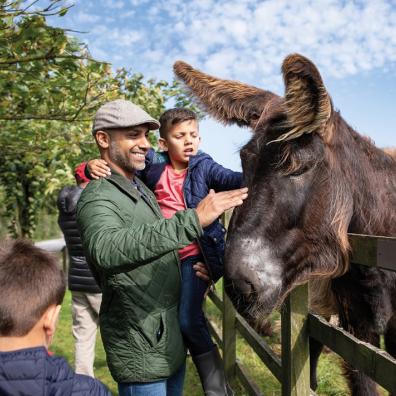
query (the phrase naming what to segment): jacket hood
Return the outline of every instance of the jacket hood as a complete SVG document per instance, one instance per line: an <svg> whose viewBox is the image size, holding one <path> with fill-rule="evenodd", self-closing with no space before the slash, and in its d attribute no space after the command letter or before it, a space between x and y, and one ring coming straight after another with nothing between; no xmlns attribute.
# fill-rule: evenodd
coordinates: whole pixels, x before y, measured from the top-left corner
<svg viewBox="0 0 396 396"><path fill-rule="evenodd" d="M78 186L66 186L60 191L58 199L58 207L61 212L66 214L75 213L76 209L79 198L83 189Z"/></svg>

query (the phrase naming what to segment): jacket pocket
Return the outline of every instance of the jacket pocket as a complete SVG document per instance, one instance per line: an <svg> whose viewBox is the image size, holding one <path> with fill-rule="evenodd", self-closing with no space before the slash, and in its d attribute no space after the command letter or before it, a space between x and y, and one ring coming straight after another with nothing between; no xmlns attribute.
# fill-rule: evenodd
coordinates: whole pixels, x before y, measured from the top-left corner
<svg viewBox="0 0 396 396"><path fill-rule="evenodd" d="M162 342L165 336L166 326L163 313L159 312L154 314L148 315L143 319L139 320L138 326L133 326L131 334L134 342L136 342L147 350L155 347Z"/></svg>

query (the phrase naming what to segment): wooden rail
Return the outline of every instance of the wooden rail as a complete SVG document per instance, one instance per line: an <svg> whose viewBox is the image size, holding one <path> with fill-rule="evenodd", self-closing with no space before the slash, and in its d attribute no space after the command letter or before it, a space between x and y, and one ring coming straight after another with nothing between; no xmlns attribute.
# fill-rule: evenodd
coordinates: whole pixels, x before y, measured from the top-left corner
<svg viewBox="0 0 396 396"><path fill-rule="evenodd" d="M236 351L236 333L238 332L281 384L282 395L305 396L314 394L310 388L309 363L309 337L312 337L330 348L357 369L363 372L391 393L396 394L396 360L383 350L363 342L344 330L331 324L321 317L308 312L309 286L305 284L294 289L285 301L281 309L281 324L282 354L280 359L260 335L256 333L246 321L236 312L224 290L222 299L216 294L212 292L208 295L222 314L222 337L216 332L214 326L209 326L216 341L223 350L223 358L227 377L231 384L238 378L240 382L249 395L263 395L259 387L249 376L245 367L238 361ZM396 238L391 238L351 234L349 238L352 250L350 263L376 267L396 272Z"/></svg>

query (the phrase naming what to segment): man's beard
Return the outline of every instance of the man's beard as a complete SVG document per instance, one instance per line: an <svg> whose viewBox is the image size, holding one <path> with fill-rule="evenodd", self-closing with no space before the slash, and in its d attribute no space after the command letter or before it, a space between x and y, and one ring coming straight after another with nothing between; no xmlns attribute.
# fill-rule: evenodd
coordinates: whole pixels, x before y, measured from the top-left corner
<svg viewBox="0 0 396 396"><path fill-rule="evenodd" d="M109 155L112 161L121 168L129 173L133 173L137 171L145 169L145 162L131 160L119 150L117 143L111 140L109 148Z"/></svg>

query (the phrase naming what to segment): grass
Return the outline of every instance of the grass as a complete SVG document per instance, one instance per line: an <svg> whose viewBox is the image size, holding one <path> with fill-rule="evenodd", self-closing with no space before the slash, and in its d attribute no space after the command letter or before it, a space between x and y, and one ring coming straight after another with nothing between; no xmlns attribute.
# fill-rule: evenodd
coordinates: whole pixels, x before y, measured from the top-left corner
<svg viewBox="0 0 396 396"><path fill-rule="evenodd" d="M263 364L252 349L247 344L238 334L237 343L237 357L247 370L248 374L257 384L265 396L281 396L281 385ZM344 378L341 374L341 359L333 353L329 352L321 355L318 368L318 388L315 394L330 396L348 396L349 392ZM72 367L74 362L73 353L73 340L71 332L71 294L67 291L62 308L57 331L51 349L54 353L65 357ZM113 380L107 368L106 360L99 331L96 344L95 367L95 376L107 386L113 394L117 396L117 385ZM192 363L191 358L187 358L187 371L184 389L184 396L202 396L203 394L200 382L195 367ZM271 317L274 333L271 337L266 337L266 341L270 344L276 353L280 353L279 318L279 313L275 312ZM206 311L218 330L221 331L221 316L220 312L209 299L206 304ZM240 384L236 382L234 389L236 396L243 396L248 394ZM381 395L387 394L381 389Z"/></svg>

